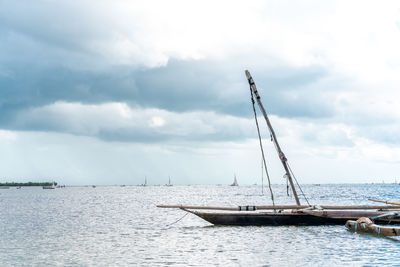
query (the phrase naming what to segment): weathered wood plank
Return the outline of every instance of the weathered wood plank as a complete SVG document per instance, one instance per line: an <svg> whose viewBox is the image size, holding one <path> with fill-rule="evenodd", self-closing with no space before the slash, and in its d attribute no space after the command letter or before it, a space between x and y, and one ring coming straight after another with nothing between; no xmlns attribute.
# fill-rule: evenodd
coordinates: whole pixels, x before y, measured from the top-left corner
<svg viewBox="0 0 400 267"><path fill-rule="evenodd" d="M379 200L373 199L367 199L374 202L376 202L395 205L400 205L400 202L388 201Z"/></svg>
<svg viewBox="0 0 400 267"><path fill-rule="evenodd" d="M224 210L229 211L264 210L280 210L297 209L301 209L310 208L310 206L303 205L299 206L295 205L279 205L271 206L273 205L257 206L252 205L246 206L233 207L211 206L201 206L179 205L157 205L157 207L162 208L178 208L200 210ZM391 210L395 209L396 210L400 210L400 206L389 206L381 205L369 206L365 205L349 206L336 206L322 205L317 207L317 209L336 210ZM248 209L245 208L248 207Z"/></svg>

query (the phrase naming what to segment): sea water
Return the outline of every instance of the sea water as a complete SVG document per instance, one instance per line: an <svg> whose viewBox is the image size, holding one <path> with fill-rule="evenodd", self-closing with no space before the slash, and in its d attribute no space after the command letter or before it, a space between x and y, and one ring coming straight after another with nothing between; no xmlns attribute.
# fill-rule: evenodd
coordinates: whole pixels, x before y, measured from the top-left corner
<svg viewBox="0 0 400 267"><path fill-rule="evenodd" d="M214 226L193 215L177 209L164 209L156 208L156 204L179 204L225 206L252 205L271 205L270 196L258 186L197 186L125 186L69 187L52 190L44 190L38 187L16 189L15 188L0 190L0 266L163 266L167 265L194 266L298 266L306 265L325 266L349 265L354 266L399 265L400 242L396 239L382 238L371 235L348 232L343 225L329 226ZM356 204L354 205L375 204L366 199L400 200L400 184L363 184L325 185L302 185L310 204L341 205ZM295 204L293 197L287 194L286 185L273 185L276 204ZM305 204L305 200L301 196L301 202Z"/></svg>

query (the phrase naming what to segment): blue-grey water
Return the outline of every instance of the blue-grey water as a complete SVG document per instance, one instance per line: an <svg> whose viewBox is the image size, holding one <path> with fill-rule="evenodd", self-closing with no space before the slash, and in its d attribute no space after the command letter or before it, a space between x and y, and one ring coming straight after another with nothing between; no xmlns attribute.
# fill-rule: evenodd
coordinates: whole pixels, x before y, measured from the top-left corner
<svg viewBox="0 0 400 267"><path fill-rule="evenodd" d="M348 265L355 266L400 265L399 259L400 243L392 239L348 232L344 226L312 226L248 227L214 226L191 214L181 218L186 213L181 210L156 208L156 204L229 205L229 206L270 204L269 196L261 194L261 186L241 186L237 187L223 186L149 186L145 187L131 186L121 187L117 186L103 187L69 187L52 190L44 190L40 188L4 189L0 190L0 266L162 266L169 265L192 266L295 266L308 265L325 266ZM399 190L400 185L390 184L370 184L366 185L304 185L303 188L312 204L371 204L367 198L400 200ZM280 204L293 204L294 200L286 195L286 186L274 185L276 202Z"/></svg>

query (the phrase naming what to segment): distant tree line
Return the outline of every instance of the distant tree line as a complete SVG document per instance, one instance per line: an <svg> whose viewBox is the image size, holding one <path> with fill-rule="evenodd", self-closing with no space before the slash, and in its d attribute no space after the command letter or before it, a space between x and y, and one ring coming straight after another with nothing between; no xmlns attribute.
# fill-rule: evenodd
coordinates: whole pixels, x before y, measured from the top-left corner
<svg viewBox="0 0 400 267"><path fill-rule="evenodd" d="M11 182L6 182L4 183L0 183L0 186L51 186L53 183L53 182L29 182L25 183ZM57 182L55 182L54 181L54 185L57 185Z"/></svg>

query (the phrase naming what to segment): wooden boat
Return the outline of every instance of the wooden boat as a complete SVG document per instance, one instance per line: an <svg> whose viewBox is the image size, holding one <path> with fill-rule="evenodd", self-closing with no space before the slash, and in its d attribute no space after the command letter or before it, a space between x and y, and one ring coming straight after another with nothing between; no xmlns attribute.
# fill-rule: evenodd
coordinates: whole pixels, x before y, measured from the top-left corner
<svg viewBox="0 0 400 267"><path fill-rule="evenodd" d="M377 217L377 221L392 223L399 223L400 219L397 218L389 220L385 217L378 217L388 213L389 210L400 210L399 206L317 206L310 205L303 192L301 191L308 204L309 205L301 205L293 180L294 176L288 164L287 159L280 147L273 129L262 103L253 79L247 69L245 73L249 82L254 114L257 128L263 163L267 176L271 195L272 205L266 206L250 206L228 207L192 206L172 205L159 205L156 207L165 208L178 208L191 213L215 225L273 225L277 226L282 225L320 225L343 224L350 220L355 220L361 217ZM256 101L263 115L269 130L271 138L273 142L279 158L285 171L285 176L291 188L296 205L275 205L273 194L265 160L255 107ZM205 212L198 210L211 210ZM296 179L297 186L301 189Z"/></svg>
<svg viewBox="0 0 400 267"><path fill-rule="evenodd" d="M349 220L356 220L361 217L375 217L386 214L390 211L399 209L398 206L315 206L302 205L300 206L294 205L256 206L223 207L203 206L167 205L156 205L160 208L177 208L193 214L215 225L233 225L248 226L253 225L257 226L266 225L272 226L289 225L300 225L304 226L309 225L343 225ZM384 223L396 224L400 223L400 219L390 219L382 217L375 220ZM198 210L209 210L204 212Z"/></svg>

